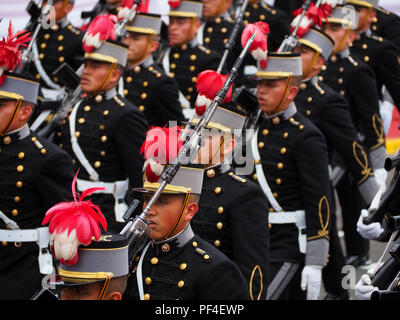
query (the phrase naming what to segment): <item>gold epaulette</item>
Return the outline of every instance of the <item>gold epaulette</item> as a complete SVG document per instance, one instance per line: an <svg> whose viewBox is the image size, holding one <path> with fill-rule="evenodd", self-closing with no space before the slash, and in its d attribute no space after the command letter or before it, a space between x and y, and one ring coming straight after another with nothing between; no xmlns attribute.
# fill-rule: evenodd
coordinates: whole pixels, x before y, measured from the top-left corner
<svg viewBox="0 0 400 320"><path fill-rule="evenodd" d="M354 60L352 56L349 55L347 58L350 63L352 63L356 68L358 66L358 62Z"/></svg>
<svg viewBox="0 0 400 320"><path fill-rule="evenodd" d="M211 257L207 252L202 249L198 248L198 243L195 241L193 241L192 243L193 249L194 247L195 252L202 256L203 260L209 263L210 261L211 263Z"/></svg>
<svg viewBox="0 0 400 320"><path fill-rule="evenodd" d="M229 172L229 174L228 175L235 180L242 183L246 183L247 180L239 176L234 174L233 172Z"/></svg>
<svg viewBox="0 0 400 320"><path fill-rule="evenodd" d="M35 146L39 149L41 154L44 155L48 152L47 151L44 147L40 142L37 137L32 137L31 140Z"/></svg>
<svg viewBox="0 0 400 320"><path fill-rule="evenodd" d="M119 107L124 107L125 105L125 103L116 95L112 98L121 106Z"/></svg>
<svg viewBox="0 0 400 320"><path fill-rule="evenodd" d="M76 35L80 35L81 31L75 28L70 24L67 26L68 31L69 30Z"/></svg>
<svg viewBox="0 0 400 320"><path fill-rule="evenodd" d="M149 66L147 69L151 72L158 78L160 78L162 75L162 73L156 69L155 70L154 66Z"/></svg>

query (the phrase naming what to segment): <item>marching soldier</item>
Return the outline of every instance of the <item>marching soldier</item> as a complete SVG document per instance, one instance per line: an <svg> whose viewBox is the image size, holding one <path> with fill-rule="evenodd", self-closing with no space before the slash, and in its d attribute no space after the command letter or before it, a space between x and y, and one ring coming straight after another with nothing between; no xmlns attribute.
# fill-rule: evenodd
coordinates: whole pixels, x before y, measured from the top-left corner
<svg viewBox="0 0 400 320"><path fill-rule="evenodd" d="M248 289L244 278L236 264L229 259L215 247L199 237L193 232L190 222L198 209L198 203L202 188L204 170L194 166L181 166L171 182L165 188L155 204L151 208L146 218L150 221L151 234L150 241L145 247L140 256L135 274L132 274L128 282L127 298L146 300L154 299L161 300L217 300L243 300L248 299ZM148 203L152 195L159 187L162 181L152 168L152 163L148 162L142 192L146 192L144 206ZM149 161L149 157L145 159Z"/></svg>
<svg viewBox="0 0 400 320"><path fill-rule="evenodd" d="M400 106L400 73L399 54L398 49L394 43L381 37L374 35L371 30L371 25L376 14L378 0L370 0L356 1L350 0L345 3L353 5L359 14L359 22L357 30L357 37L353 42L350 50L354 55L370 66L375 71L377 85L381 100L388 100L393 102L395 106ZM382 86L384 86L391 98L386 97L382 97ZM391 118L391 112L389 112L390 117L387 121L389 126Z"/></svg>
<svg viewBox="0 0 400 320"><path fill-rule="evenodd" d="M247 281L251 300L265 300L268 281L269 255L268 205L261 189L257 184L236 174L231 163L234 149L238 138L234 136L234 130L242 130L246 118L245 113L230 105L225 105L217 107L207 127L210 131L204 146L199 151L197 161L205 166L205 171L198 212L194 217L191 224L194 232L217 248L238 265ZM200 118L197 114L191 121L195 125Z"/></svg>
<svg viewBox="0 0 400 320"><path fill-rule="evenodd" d="M75 165L75 169L79 171L77 187L82 190L92 187L105 187L105 189L93 195L93 202L101 207L107 219L110 232L119 232L123 221L122 216L127 208L125 199L128 189L141 186L141 173L143 161L139 151L147 128L147 123L142 113L131 103L117 93L116 87L126 64L128 48L125 44L112 40L105 40L99 47L85 53L84 57L85 61L80 83L82 91L87 95L73 107L68 120L64 120L62 127L57 134L57 141L73 158Z"/></svg>
<svg viewBox="0 0 400 320"><path fill-rule="evenodd" d="M325 83L347 99L354 124L364 138L363 145L368 153L359 158L360 165L364 166L364 172L369 174L368 157L375 176L380 187L384 186L386 175L383 165L386 157L385 142L385 137L379 111L378 93L374 73L367 65L350 55L349 45L355 36L354 30L357 26L348 18L350 7L337 6L333 11L331 16L327 18L327 22L323 26L323 30L334 39L335 43L333 53L321 74L320 81ZM362 198L357 186L362 180L356 181L356 176L350 176L347 172L337 185L337 189L342 209L343 223L347 253L346 264L360 265L368 261L369 242L360 237L356 230L356 225L359 213L368 204ZM353 10L353 17L357 13Z"/></svg>
<svg viewBox="0 0 400 320"><path fill-rule="evenodd" d="M244 14L244 24L257 22L258 21L263 21L267 22L269 26L272 31L268 38L268 49L273 52L277 51L285 38L285 36L290 34L290 21L288 15L283 10L270 6L262 0L250 0L246 10Z"/></svg>
<svg viewBox="0 0 400 320"><path fill-rule="evenodd" d="M376 15L373 19L373 21L370 28L373 33L386 39L390 41L396 45L399 51L400 49L400 36L398 32L400 25L400 17L396 14L379 6L379 7L375 8Z"/></svg>
<svg viewBox="0 0 400 320"><path fill-rule="evenodd" d="M176 121L180 122L185 120L178 98L179 89L175 81L166 75L162 68L155 64L152 57L152 53L156 51L159 45L158 39L160 31L161 23L160 15L150 14L138 13L132 23L126 27L128 33L128 37L123 42L129 46L128 59L128 67L120 81L119 92L138 107L144 114L149 125L162 126L166 125L170 121Z"/></svg>
<svg viewBox="0 0 400 320"><path fill-rule="evenodd" d="M197 35L198 42L207 48L216 52L222 56L225 50L225 46L229 39L231 32L235 25L235 21L232 18L229 11L232 5L232 0L203 0L203 21ZM240 55L242 48L239 36L236 40L234 45L226 60L225 67L229 70L231 69L236 59ZM249 55L247 55L245 60L242 64L237 79L235 82L238 85L247 80L243 77L244 67L246 65L255 65L255 60ZM238 34L242 34L243 28L242 26Z"/></svg>
<svg viewBox="0 0 400 320"><path fill-rule="evenodd" d="M74 7L75 0L57 0L52 2L55 10L55 20L56 24L48 28L42 27L40 30L36 41L33 45L34 58L29 70L32 75L39 79L42 87L42 93L44 97L55 99L58 93L61 89L57 78L51 75L62 63L66 63L76 70L81 64L80 58L83 56L82 41L83 35L80 31L73 27L67 17ZM45 90L46 89L52 89L53 94ZM42 4L45 5L46 1Z"/></svg>
<svg viewBox="0 0 400 320"><path fill-rule="evenodd" d="M69 187L73 178L72 160L67 153L45 139L39 138L29 128L27 123L36 105L39 86L39 82L33 78L10 72L4 71L0 88L0 239L1 243L0 250L0 299L28 299L40 288L43 275L51 273L53 268L51 257L47 249L49 241L48 228L41 228L41 222L47 209L56 203L66 201L69 197Z"/></svg>
<svg viewBox="0 0 400 320"><path fill-rule="evenodd" d="M179 99L186 117L190 119L194 113L194 108L197 96L195 86L198 74L207 69L217 70L220 59L220 56L211 49L207 49L197 41L196 36L201 25L202 10L203 4L201 1L190 1L182 0L178 6L170 9L169 16L168 34L170 46L166 50L161 56L163 67L166 73L176 80L179 87Z"/></svg>
<svg viewBox="0 0 400 320"><path fill-rule="evenodd" d="M92 203L87 197L95 192L96 188L83 190L82 194L77 193L75 187L77 179L77 173L72 183L72 191L73 201L56 204L47 211L41 224L45 225L49 224L50 238L51 236L50 248L57 261L57 273L43 280L42 288L32 299L37 300L42 300L50 297L65 300L121 300L126 288L128 273L129 273L128 244L127 237L121 234L105 232L107 228L107 223L100 207Z"/></svg>
<svg viewBox="0 0 400 320"><path fill-rule="evenodd" d="M321 131L326 138L331 161L333 151L337 152L355 179L357 187L366 203L370 205L379 187L373 176L373 172L369 165L368 160L362 155L367 153L360 140L357 131L354 126L346 99L325 84L318 81L318 76L325 61L328 61L335 42L326 34L320 30L313 28L299 40L299 45L296 50L300 52L302 57L303 79L299 93L295 100L298 110L312 121ZM334 211L331 219L330 242L330 259L323 273L325 289L328 293L327 299L348 299L348 292L343 289L341 285L343 275L341 272L344 265L344 258L340 242L337 234ZM336 203L331 203L333 209ZM333 176L331 180L336 180Z"/></svg>
<svg viewBox="0 0 400 320"><path fill-rule="evenodd" d="M271 225L270 234L270 278L267 293L267 299L317 299L320 292L322 268L326 265L329 247L330 210L331 194L328 170L328 159L326 142L321 132L313 123L297 111L294 100L298 92L302 74L301 56L297 53L269 53L267 67L256 72L255 76L258 80L257 97L262 113L259 125L251 141L252 155L254 159L256 172L253 177L260 185L267 197L270 205L269 221Z"/></svg>

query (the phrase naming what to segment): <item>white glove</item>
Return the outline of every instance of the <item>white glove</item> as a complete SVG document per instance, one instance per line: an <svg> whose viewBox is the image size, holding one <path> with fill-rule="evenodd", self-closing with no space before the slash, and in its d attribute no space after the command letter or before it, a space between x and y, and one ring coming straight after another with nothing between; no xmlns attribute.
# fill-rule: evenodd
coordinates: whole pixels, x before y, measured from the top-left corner
<svg viewBox="0 0 400 320"><path fill-rule="evenodd" d="M301 288L303 291L307 289L307 300L317 300L320 294L321 283L322 275L322 266L314 265L307 265L303 268L301 276Z"/></svg>
<svg viewBox="0 0 400 320"><path fill-rule="evenodd" d="M368 225L367 225L363 223L363 219L369 215L368 210L364 209L360 211L362 212L361 213L357 223L357 232L364 238L369 240L373 240L378 238L382 233L384 230L379 222L375 222Z"/></svg>
<svg viewBox="0 0 400 320"><path fill-rule="evenodd" d="M379 186L379 187L383 188L382 193L382 194L385 192L386 188L386 180L388 172L383 168L378 169L374 170L374 174L377 182Z"/></svg>
<svg viewBox="0 0 400 320"><path fill-rule="evenodd" d="M380 289L371 285L371 279L367 274L363 274L358 282L355 287L355 295L358 301L359 300L370 300L371 298L372 292Z"/></svg>

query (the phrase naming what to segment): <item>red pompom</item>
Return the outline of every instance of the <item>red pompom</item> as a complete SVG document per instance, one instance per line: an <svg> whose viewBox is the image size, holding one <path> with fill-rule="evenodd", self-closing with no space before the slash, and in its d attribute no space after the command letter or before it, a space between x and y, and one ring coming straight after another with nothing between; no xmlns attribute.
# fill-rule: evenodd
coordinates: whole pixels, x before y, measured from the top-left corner
<svg viewBox="0 0 400 320"><path fill-rule="evenodd" d="M2 84L5 78L5 75L4 71L14 71L16 67L21 65L21 60L22 56L20 50L21 47L25 47L29 46L25 42L31 41L30 34L25 31L20 31L13 35L12 21L9 21L8 35L0 41L0 85Z"/></svg>
<svg viewBox="0 0 400 320"><path fill-rule="evenodd" d="M83 48L85 52L92 52L94 48L99 48L104 41L109 40L116 40L116 32L114 24L118 21L117 17L113 15L99 15L91 22L83 38Z"/></svg>
<svg viewBox="0 0 400 320"><path fill-rule="evenodd" d="M198 96L196 102L196 113L201 116L203 114L207 107L209 107L219 91L221 90L228 76L229 75L222 75L212 70L204 70L199 74L197 78L196 85ZM227 94L222 103L228 103L231 101L232 93L232 85L229 89Z"/></svg>
<svg viewBox="0 0 400 320"><path fill-rule="evenodd" d="M172 9L176 9L178 6L179 8L179 6L181 2L181 0L169 0L168 3Z"/></svg>
<svg viewBox="0 0 400 320"><path fill-rule="evenodd" d="M144 154L147 180L151 182L157 182L163 171L165 164L171 163L172 161L176 159L183 145L183 142L181 138L181 128L177 126L170 128L153 127L147 132L145 140L141 147L140 152Z"/></svg>
<svg viewBox="0 0 400 320"><path fill-rule="evenodd" d="M317 26L321 27L326 18L331 15L331 11L329 10L330 6L316 7L312 2L304 17L299 27L296 35L300 38L307 33L310 28ZM292 21L291 26L291 32L293 32L298 24L302 13L302 9L300 8L293 12L293 15L297 17Z"/></svg>
<svg viewBox="0 0 400 320"><path fill-rule="evenodd" d="M82 195L77 194L75 188L78 174L77 172L72 184L73 202L63 202L55 205L47 211L41 225L49 224L50 240L50 248L56 258L60 259L60 262L64 264L75 264L78 259L78 246L82 244L88 246L94 238L97 242L101 235L100 225L106 232L107 228L107 223L105 218L102 213L100 208L89 200L83 201L83 199L97 191L105 189L103 188L91 188L82 192Z"/></svg>
<svg viewBox="0 0 400 320"><path fill-rule="evenodd" d="M244 47L251 36L256 32L255 37L249 49L249 51L255 59L259 62L262 69L266 68L267 64L267 55L268 53L267 38L270 32L269 24L260 21L252 24L247 24L242 33L241 40L242 47Z"/></svg>

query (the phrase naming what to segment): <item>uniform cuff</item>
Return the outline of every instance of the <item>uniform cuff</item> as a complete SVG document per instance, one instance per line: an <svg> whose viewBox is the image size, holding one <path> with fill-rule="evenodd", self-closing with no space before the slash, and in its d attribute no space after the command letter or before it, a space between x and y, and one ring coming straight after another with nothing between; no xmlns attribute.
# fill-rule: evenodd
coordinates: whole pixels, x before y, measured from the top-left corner
<svg viewBox="0 0 400 320"><path fill-rule="evenodd" d="M319 238L321 239L312 240L307 242L307 245L305 259L305 265L315 265L324 266L327 264L327 260L329 249L329 241L325 238Z"/></svg>
<svg viewBox="0 0 400 320"><path fill-rule="evenodd" d="M369 177L369 178L359 185L358 186L359 191L363 199L367 205L368 206L370 205L372 201L379 189L379 185L377 183L375 178L373 177Z"/></svg>
<svg viewBox="0 0 400 320"><path fill-rule="evenodd" d="M386 154L386 150L384 146L381 146L375 150L369 152L369 155L372 169L374 170L384 168L384 163L387 156Z"/></svg>

